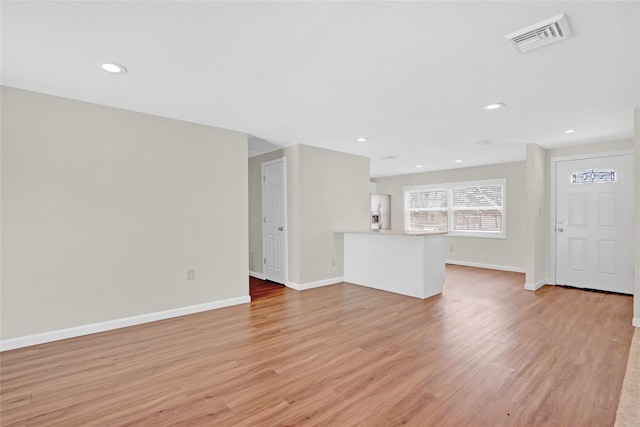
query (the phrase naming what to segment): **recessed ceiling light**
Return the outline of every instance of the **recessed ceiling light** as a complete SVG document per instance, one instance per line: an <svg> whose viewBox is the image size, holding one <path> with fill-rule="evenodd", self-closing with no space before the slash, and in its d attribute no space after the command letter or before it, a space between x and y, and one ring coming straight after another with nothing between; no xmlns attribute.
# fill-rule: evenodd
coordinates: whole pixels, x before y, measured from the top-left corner
<svg viewBox="0 0 640 427"><path fill-rule="evenodd" d="M115 63L103 63L101 66L103 70L104 70L110 73L117 74L123 74L127 72L127 69L123 65Z"/></svg>
<svg viewBox="0 0 640 427"><path fill-rule="evenodd" d="M505 104L503 103L493 103L491 104L485 105L483 108L486 110L494 110L499 109L505 107Z"/></svg>
<svg viewBox="0 0 640 427"><path fill-rule="evenodd" d="M416 165L416 168L421 168L424 166L422 165Z"/></svg>
<svg viewBox="0 0 640 427"><path fill-rule="evenodd" d="M564 132L568 134L570 133L574 133L575 131L575 129L568 129L564 131Z"/></svg>
<svg viewBox="0 0 640 427"><path fill-rule="evenodd" d="M358 142L366 142L367 140L367 138L363 137L359 137L355 140Z"/></svg>
<svg viewBox="0 0 640 427"><path fill-rule="evenodd" d="M459 159L457 159L456 158L455 163L460 163L463 161Z"/></svg>

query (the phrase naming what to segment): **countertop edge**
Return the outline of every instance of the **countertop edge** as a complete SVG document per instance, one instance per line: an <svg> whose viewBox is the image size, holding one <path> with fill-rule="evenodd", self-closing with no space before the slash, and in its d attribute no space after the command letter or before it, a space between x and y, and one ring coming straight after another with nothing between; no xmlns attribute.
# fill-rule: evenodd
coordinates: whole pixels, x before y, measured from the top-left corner
<svg viewBox="0 0 640 427"><path fill-rule="evenodd" d="M337 231L334 233L347 234L361 234L374 235L397 236L414 236L418 237L423 236L442 235L447 234L447 231L416 232L408 232L404 230L350 230L346 231Z"/></svg>

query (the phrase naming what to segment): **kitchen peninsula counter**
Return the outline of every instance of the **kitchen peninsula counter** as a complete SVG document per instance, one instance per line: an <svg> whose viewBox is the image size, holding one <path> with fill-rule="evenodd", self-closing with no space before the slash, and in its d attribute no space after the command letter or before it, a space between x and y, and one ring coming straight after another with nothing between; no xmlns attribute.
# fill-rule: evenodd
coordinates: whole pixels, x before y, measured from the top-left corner
<svg viewBox="0 0 640 427"><path fill-rule="evenodd" d="M344 281L351 283L423 299L441 293L444 280L445 264L444 260L443 237L446 232L436 231L370 230L344 231Z"/></svg>
<svg viewBox="0 0 640 427"><path fill-rule="evenodd" d="M363 230L345 231L341 233L348 234L360 234L383 235L387 235L398 236L396 235L405 236L418 236L443 235L447 233L446 231L418 231L396 230L383 229L381 230Z"/></svg>

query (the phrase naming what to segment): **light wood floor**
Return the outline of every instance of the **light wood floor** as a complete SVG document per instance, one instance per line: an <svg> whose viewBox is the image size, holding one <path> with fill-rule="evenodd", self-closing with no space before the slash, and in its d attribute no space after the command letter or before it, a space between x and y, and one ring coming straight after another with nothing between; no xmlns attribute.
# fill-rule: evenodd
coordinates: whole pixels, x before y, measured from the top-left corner
<svg viewBox="0 0 640 427"><path fill-rule="evenodd" d="M424 301L348 284L341 284L299 292L287 289L249 304L1 353L1 425L101 425L254 425L259 426L292 425L381 426L405 424L421 426L541 425L604 426L613 424L633 331L631 297L547 286L534 293L523 289L523 274L448 266L444 294Z"/></svg>

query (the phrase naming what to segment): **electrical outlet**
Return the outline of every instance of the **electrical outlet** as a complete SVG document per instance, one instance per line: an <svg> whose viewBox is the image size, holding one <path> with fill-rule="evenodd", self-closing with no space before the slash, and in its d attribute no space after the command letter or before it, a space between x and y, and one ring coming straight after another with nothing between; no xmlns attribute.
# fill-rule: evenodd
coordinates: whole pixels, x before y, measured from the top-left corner
<svg viewBox="0 0 640 427"><path fill-rule="evenodd" d="M331 261L331 266L334 267L336 266L336 260L334 257Z"/></svg>
<svg viewBox="0 0 640 427"><path fill-rule="evenodd" d="M187 280L194 280L195 276L195 269L193 268L189 269L187 269Z"/></svg>
<svg viewBox="0 0 640 427"><path fill-rule="evenodd" d="M449 246L449 251L450 253L454 252L454 248L453 246Z"/></svg>

